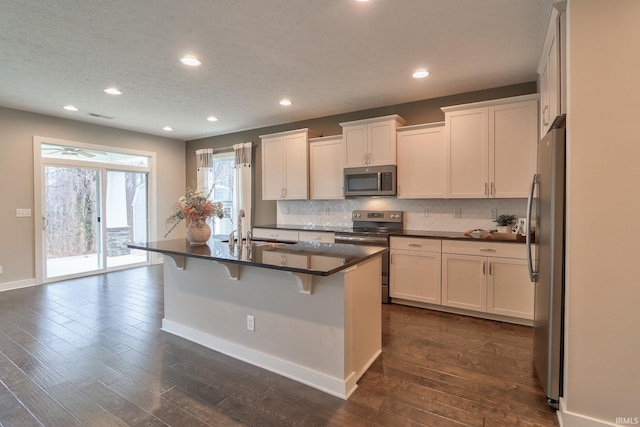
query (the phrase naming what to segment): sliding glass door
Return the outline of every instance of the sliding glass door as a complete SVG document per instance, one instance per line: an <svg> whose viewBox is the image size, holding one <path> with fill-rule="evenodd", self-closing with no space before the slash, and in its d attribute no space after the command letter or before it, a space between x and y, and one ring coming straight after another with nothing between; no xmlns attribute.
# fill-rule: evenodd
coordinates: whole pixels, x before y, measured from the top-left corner
<svg viewBox="0 0 640 427"><path fill-rule="evenodd" d="M105 222L106 230L106 264L108 268L121 266L143 262L147 260L147 251L132 250L126 246L131 243L142 243L148 241L147 173L108 170L106 174L107 178L106 183Z"/></svg>
<svg viewBox="0 0 640 427"><path fill-rule="evenodd" d="M96 271L103 268L100 207L102 182L100 170L87 168L46 165L44 169L44 224L43 228L46 260L46 277L50 278Z"/></svg>
<svg viewBox="0 0 640 427"><path fill-rule="evenodd" d="M41 204L39 210L42 221L35 220L41 231L35 240L42 246L38 260L37 277L44 282L99 273L148 263L148 252L129 249L128 244L149 242L150 215L149 208L149 156L134 153L106 151L86 145L78 146L53 144L47 141L39 143L42 176L40 182Z"/></svg>

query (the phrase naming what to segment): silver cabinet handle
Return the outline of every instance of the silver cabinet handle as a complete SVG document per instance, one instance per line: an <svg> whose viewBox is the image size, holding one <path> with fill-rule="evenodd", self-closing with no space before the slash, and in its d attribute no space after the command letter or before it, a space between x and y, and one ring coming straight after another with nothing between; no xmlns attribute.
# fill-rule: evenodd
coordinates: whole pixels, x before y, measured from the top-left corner
<svg viewBox="0 0 640 427"><path fill-rule="evenodd" d="M421 244L411 243L407 246L412 247L422 247L422 245Z"/></svg>
<svg viewBox="0 0 640 427"><path fill-rule="evenodd" d="M490 275L494 274L492 272L492 263L493 262L489 261L489 275Z"/></svg>
<svg viewBox="0 0 640 427"><path fill-rule="evenodd" d="M483 260L483 265L482 267L483 271L483 275L486 275L486 260Z"/></svg>
<svg viewBox="0 0 640 427"><path fill-rule="evenodd" d="M272 237L277 237L280 235L276 233L273 233L269 235Z"/></svg>
<svg viewBox="0 0 640 427"><path fill-rule="evenodd" d="M484 195L487 196L488 194L488 185L486 181L484 184Z"/></svg>
<svg viewBox="0 0 640 427"><path fill-rule="evenodd" d="M493 196L494 194L494 184L495 183L491 182L490 187L490 195Z"/></svg>
<svg viewBox="0 0 640 427"><path fill-rule="evenodd" d="M495 253L496 251L496 249L490 248L480 248L480 252L484 252Z"/></svg>
<svg viewBox="0 0 640 427"><path fill-rule="evenodd" d="M549 122L547 118L548 113L550 110L550 109L549 105L545 105L542 115L543 121L543 125L545 126L549 125Z"/></svg>

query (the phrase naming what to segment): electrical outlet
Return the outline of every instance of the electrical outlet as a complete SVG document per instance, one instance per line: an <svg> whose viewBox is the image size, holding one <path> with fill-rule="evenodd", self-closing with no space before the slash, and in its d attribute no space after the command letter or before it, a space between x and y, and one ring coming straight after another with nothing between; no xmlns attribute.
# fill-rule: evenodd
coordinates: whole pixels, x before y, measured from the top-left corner
<svg viewBox="0 0 640 427"><path fill-rule="evenodd" d="M255 331L255 319L253 315L247 315L247 330L250 331Z"/></svg>
<svg viewBox="0 0 640 427"><path fill-rule="evenodd" d="M461 208L454 208L453 217L456 218L461 218L462 214L461 213Z"/></svg>
<svg viewBox="0 0 640 427"><path fill-rule="evenodd" d="M330 215L330 208L328 207L326 207L325 211L325 215Z"/></svg>
<svg viewBox="0 0 640 427"><path fill-rule="evenodd" d="M427 208L423 208L422 212L422 216L424 217L428 217L429 215L429 209Z"/></svg>
<svg viewBox="0 0 640 427"><path fill-rule="evenodd" d="M490 218L492 219L496 219L498 215L497 210L498 209L491 209L491 211Z"/></svg>

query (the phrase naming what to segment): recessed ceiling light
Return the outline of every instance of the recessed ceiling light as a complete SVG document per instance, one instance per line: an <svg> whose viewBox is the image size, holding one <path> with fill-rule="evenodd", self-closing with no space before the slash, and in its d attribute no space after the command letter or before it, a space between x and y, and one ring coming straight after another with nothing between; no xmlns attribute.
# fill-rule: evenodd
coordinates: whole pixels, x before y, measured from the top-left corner
<svg viewBox="0 0 640 427"><path fill-rule="evenodd" d="M162 128L164 129L162 130L167 131L173 131L173 128L169 126L166 126Z"/></svg>
<svg viewBox="0 0 640 427"><path fill-rule="evenodd" d="M412 75L412 77L417 79L426 77L430 74L429 73L427 70L423 69L417 69Z"/></svg>
<svg viewBox="0 0 640 427"><path fill-rule="evenodd" d="M65 110L72 111L78 111L78 108L72 105L66 105L63 107Z"/></svg>
<svg viewBox="0 0 640 427"><path fill-rule="evenodd" d="M281 104L279 105L285 106L289 106L293 103L288 99L282 99L279 103Z"/></svg>
<svg viewBox="0 0 640 427"><path fill-rule="evenodd" d="M121 95L122 93L121 91L114 87L111 87L104 89L104 92L111 95Z"/></svg>
<svg viewBox="0 0 640 427"><path fill-rule="evenodd" d="M217 120L219 119L214 116L209 116L208 118L207 116L207 121L214 122L219 121Z"/></svg>
<svg viewBox="0 0 640 427"><path fill-rule="evenodd" d="M186 65L191 66L199 66L201 65L201 61L197 58L193 56L185 56L180 59L181 62Z"/></svg>

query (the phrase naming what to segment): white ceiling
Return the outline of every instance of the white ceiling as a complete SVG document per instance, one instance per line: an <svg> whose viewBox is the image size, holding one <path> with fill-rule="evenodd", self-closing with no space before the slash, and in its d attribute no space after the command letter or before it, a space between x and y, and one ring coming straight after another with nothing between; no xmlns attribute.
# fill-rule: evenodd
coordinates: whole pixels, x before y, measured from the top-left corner
<svg viewBox="0 0 640 427"><path fill-rule="evenodd" d="M35 112L185 140L412 101L525 82L534 80L552 0L372 0L367 3L345 0L0 0L0 106ZM189 69L178 61L186 53L200 57L203 66ZM419 81L410 77L415 68L427 68L432 75ZM117 86L124 94L113 97L102 92L108 86ZM61 108L69 103L78 107L79 112L68 112ZM294 104L284 108L277 103L286 96ZM205 121L211 114L220 119L216 123ZM114 117L110 119L91 117L89 113ZM167 124L175 130L169 133L161 129Z"/></svg>

